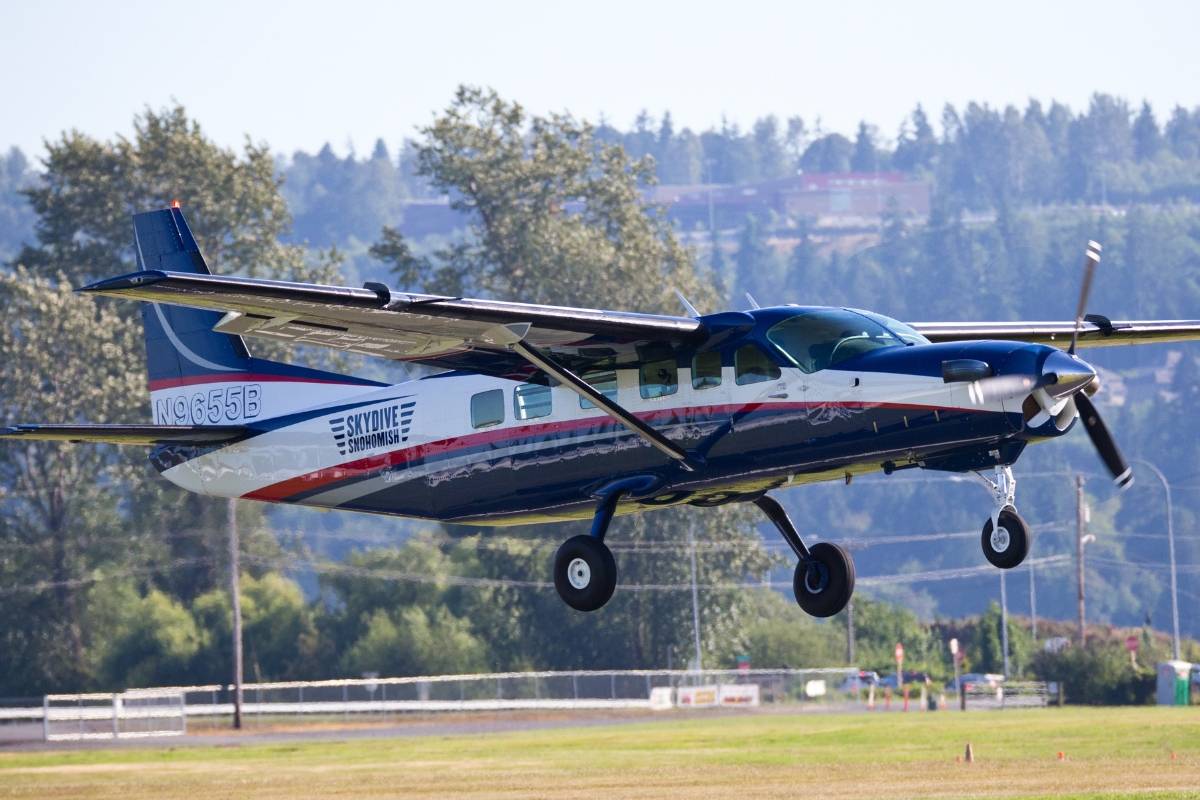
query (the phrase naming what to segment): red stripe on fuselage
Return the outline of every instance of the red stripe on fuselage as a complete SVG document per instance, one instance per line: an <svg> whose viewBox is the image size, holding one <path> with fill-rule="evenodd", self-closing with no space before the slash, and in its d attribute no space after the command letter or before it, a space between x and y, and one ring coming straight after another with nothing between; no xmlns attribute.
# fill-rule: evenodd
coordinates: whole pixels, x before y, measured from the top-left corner
<svg viewBox="0 0 1200 800"><path fill-rule="evenodd" d="M178 378L159 379L149 381L149 391L155 391L211 383L234 382L281 382L346 385L383 388L389 384L373 382L362 382L355 380L326 379L313 377L293 376L265 373L229 372Z"/></svg>
<svg viewBox="0 0 1200 800"><path fill-rule="evenodd" d="M245 498L277 503L298 494L309 492L328 484L444 453L503 440L549 435L602 425L609 428L624 428L619 423L606 416L595 416L588 418L489 430L440 440L350 461L313 471L245 494ZM672 417L686 423L689 416L710 416L725 414L751 413L760 409L791 410L831 406L866 409L882 408L899 410L956 411L972 413L976 410L914 404L857 402L814 402L810 403L765 403L733 404L677 408L638 413L637 417L648 423Z"/></svg>

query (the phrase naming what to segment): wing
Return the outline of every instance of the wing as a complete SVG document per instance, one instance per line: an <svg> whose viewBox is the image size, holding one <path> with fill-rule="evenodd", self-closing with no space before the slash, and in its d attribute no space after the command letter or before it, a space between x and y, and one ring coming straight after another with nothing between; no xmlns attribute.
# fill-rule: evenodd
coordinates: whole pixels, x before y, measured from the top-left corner
<svg viewBox="0 0 1200 800"><path fill-rule="evenodd" d="M705 335L703 327L696 319L394 292L379 283L356 288L150 270L104 280L86 287L81 291L227 312L215 331L319 346L447 368L468 368L480 372L500 375L530 370L527 360L509 352L505 346L518 339L567 359L597 360L634 351L637 345L652 342L676 344Z"/></svg>
<svg viewBox="0 0 1200 800"><path fill-rule="evenodd" d="M27 424L0 428L0 437L27 440L102 443L149 446L163 444L205 445L233 441L246 435L250 430L243 426L225 426L88 424L60 425Z"/></svg>
<svg viewBox="0 0 1200 800"><path fill-rule="evenodd" d="M991 339L1021 341L1067 347L1070 342L1075 323L1069 322L926 322L906 323L933 342ZM1080 330L1078 346L1082 348L1200 340L1200 320L1111 321L1099 315L1088 315Z"/></svg>

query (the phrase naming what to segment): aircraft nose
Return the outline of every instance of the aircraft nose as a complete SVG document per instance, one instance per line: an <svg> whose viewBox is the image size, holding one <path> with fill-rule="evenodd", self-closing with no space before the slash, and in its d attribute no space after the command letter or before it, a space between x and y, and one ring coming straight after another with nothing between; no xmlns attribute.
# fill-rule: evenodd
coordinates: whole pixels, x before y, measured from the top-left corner
<svg viewBox="0 0 1200 800"><path fill-rule="evenodd" d="M1059 398L1074 394L1088 386L1096 380L1097 374L1093 367L1078 357L1056 349L1048 355L1042 367L1042 378L1047 392L1054 397Z"/></svg>

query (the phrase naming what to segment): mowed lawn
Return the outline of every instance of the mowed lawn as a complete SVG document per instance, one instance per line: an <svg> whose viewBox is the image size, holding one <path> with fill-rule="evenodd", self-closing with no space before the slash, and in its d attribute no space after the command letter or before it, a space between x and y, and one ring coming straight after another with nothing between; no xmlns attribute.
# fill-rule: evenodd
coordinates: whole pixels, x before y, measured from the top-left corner
<svg viewBox="0 0 1200 800"><path fill-rule="evenodd" d="M671 715L650 722L495 734L365 739L289 744L0 753L0 797L174 798L433 797L711 798L1106 797L1200 797L1200 709L1060 709L965 713ZM969 741L974 746L975 764L955 763Z"/></svg>

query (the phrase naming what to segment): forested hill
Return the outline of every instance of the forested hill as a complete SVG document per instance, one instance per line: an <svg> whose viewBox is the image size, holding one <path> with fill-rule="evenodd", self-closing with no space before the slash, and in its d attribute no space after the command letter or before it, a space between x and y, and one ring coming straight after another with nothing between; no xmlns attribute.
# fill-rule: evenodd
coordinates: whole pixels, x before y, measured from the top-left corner
<svg viewBox="0 0 1200 800"><path fill-rule="evenodd" d="M743 307L746 290L764 304L799 302L872 308L903 319L1065 319L1073 313L1084 243L1102 241L1105 254L1089 310L1119 317L1200 318L1200 109L1158 109L1098 94L1084 111L1035 102L1019 108L947 107L935 121L920 108L885 132L867 122L845 134L821 130L814 113L695 132L644 114L626 131L604 122L591 129L568 118L541 119L542 131L582 166L569 185L580 190L529 213L521 186L505 177L493 187L515 219L533 212L557 234L513 249L539 263L565 264L565 284L552 269L515 283L461 200L462 175L429 144L435 137L479 134L454 128L452 114L408 141L393 131L367 154L279 154L252 144L239 153L213 144L181 108L137 117L134 137L102 143L75 133L54 137L46 164L14 149L0 156L0 294L7 306L0 399L8 418L71 418L83 401L97 421L137 421L144 411L138 323L101 303L104 319L57 287L129 267L127 212L193 187L216 240L255 243L215 259L218 269L350 283L377 278L408 289L490 292L506 298L631 307L652 302L675 281L705 311ZM385 549L413 530L380 518L244 506L246 555L262 677L581 666L667 666L687 658L691 615L684 594L626 594L602 620L569 618L555 598L513 588L509 581L543 581L559 528L530 532L541 539L418 537L401 550ZM222 668L224 506L168 488L137 459L106 449L69 451L58 487L72 502L37 504L47 486L11 446L0 455L0 575L0 692L112 685L123 674L145 682L214 680ZM990 509L986 493L966 480L917 470L781 493L805 535L842 540L854 549L864 597L896 600L928 620L983 612L999 595L998 573L955 573L982 565L978 533ZM1035 528L1035 557L1074 553L1074 473L1084 473L1095 543L1087 548L1088 618L1123 625L1169 628L1163 488L1143 471L1134 489L1116 497L1082 431L1061 442L1029 449L1018 466L1018 507ZM1200 635L1200 556L1200 435L1193 419L1200 388L1197 346L1184 345L1088 353L1104 371L1099 403L1127 454L1156 462L1173 484L1184 634ZM622 577L656 585L682 581L676 552L688 519L702 520L700 566L712 583L761 577L767 565L747 515L649 514L625 522L616 537L643 549L622 556ZM840 658L832 629L798 623L776 594L702 592L706 657L729 664L737 648L789 663ZM878 203L874 213L806 213L784 203L739 204L736 198L766 197L800 176L877 188L882 180L915 188L914 201ZM1070 560L1038 573L1017 569L1007 583L1010 610L1028 616L1035 601L1038 616L1071 619L1076 605ZM544 188L560 176L528 161L525 119L498 144L517 177ZM881 664L899 633L885 606L864 604L861 625L875 637ZM486 590L369 579L369 572L485 577ZM697 214L684 215L672 199L660 213L611 213L655 198L692 197ZM604 271L630 261L648 264L642 281L603 282ZM566 235L575 203L600 207L583 236ZM96 373L109 368L118 374L125 395L100 392ZM134 356L115 366L99 353L106 336ZM69 334L33 347L51 320L70 320ZM584 631L594 651L571 650L568 636ZM79 180L85 174L118 171L120 180ZM938 659L939 641L926 632L929 659ZM46 392L57 381L89 392ZM458 103L488 100L461 89ZM306 580L306 595L286 575Z"/></svg>

